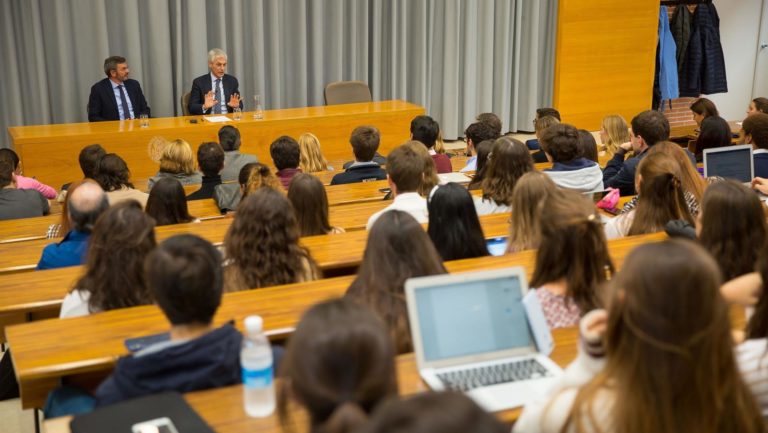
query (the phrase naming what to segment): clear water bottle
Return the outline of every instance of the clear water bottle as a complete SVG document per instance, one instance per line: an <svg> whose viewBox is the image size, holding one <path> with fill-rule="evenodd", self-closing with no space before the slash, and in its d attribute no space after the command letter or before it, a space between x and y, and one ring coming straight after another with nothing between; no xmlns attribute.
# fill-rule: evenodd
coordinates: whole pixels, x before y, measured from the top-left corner
<svg viewBox="0 0 768 433"><path fill-rule="evenodd" d="M244 336L240 359L242 371L242 378L244 393L244 408L248 416L255 417L267 417L275 411L275 396L273 374L273 360L271 348L269 341L263 332L263 320L259 315L245 317L245 328L246 332Z"/></svg>
<svg viewBox="0 0 768 433"><path fill-rule="evenodd" d="M258 120L264 119L263 118L263 109L260 94L259 96L258 94L254 96L255 108L253 116L253 119Z"/></svg>

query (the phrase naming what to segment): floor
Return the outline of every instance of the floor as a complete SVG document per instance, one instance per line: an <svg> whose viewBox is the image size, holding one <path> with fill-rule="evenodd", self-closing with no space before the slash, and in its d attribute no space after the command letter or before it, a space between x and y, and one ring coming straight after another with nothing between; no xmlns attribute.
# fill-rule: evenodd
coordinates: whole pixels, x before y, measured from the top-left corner
<svg viewBox="0 0 768 433"><path fill-rule="evenodd" d="M34 410L21 410L19 398L0 402L0 432L5 433L34 433ZM3 352L2 357L7 355Z"/></svg>

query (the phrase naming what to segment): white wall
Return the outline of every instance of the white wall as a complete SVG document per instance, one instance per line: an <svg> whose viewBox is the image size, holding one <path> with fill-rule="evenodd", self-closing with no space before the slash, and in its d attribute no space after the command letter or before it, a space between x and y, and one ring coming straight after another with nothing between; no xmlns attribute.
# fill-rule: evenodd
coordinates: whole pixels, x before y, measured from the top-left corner
<svg viewBox="0 0 768 433"><path fill-rule="evenodd" d="M714 0L720 19L720 34L726 65L726 72L728 83L728 93L707 96L717 105L721 116L727 120L740 120L744 118L749 101L753 98L752 91L758 46L761 14L764 0Z"/></svg>

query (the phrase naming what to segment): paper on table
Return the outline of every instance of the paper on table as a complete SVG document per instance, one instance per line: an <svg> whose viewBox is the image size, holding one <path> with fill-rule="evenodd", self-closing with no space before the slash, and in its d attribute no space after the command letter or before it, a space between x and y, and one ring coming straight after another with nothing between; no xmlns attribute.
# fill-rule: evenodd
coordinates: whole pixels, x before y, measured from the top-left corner
<svg viewBox="0 0 768 433"><path fill-rule="evenodd" d="M231 119L225 116L206 116L202 118L208 122L217 123L222 123L231 121Z"/></svg>

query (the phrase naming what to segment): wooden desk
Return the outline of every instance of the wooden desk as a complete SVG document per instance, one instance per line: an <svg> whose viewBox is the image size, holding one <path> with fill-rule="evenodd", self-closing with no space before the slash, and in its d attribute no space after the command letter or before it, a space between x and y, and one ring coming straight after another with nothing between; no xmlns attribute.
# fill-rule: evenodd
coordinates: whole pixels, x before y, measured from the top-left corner
<svg viewBox="0 0 768 433"><path fill-rule="evenodd" d="M218 433L266 432L275 433L283 432L277 414L261 419L247 417L243 410L243 394L242 385L232 386L184 394L184 398L205 421ZM396 365L399 395L408 396L429 391L419 376L414 353L397 356ZM555 345L551 359L564 368L576 357L578 341L578 327L553 330ZM70 433L69 424L71 417L63 417L45 421L45 433ZM512 423L519 417L522 409L518 408L495 413L500 420L507 423ZM294 421L305 421L298 415ZM301 427L296 431L306 431Z"/></svg>
<svg viewBox="0 0 768 433"><path fill-rule="evenodd" d="M94 143L101 143L108 152L118 153L125 160L135 179L147 179L157 172L157 164L148 157L148 143L152 137L161 136L167 139L185 138L195 149L203 141L217 141L217 133L223 124L201 121L202 116L152 118L148 128L140 128L138 120L50 125L18 126L8 128L9 139L24 163L26 172L37 177L42 182L56 187L83 176L76 163L78 154L84 146ZM270 161L269 144L280 135L289 135L296 138L303 132L312 132L320 139L324 155L330 160L350 157L349 137L353 129L360 125L374 125L380 130L382 138L379 151L385 154L398 145L408 140L410 123L413 118L426 112L424 108L404 101L379 101L379 102L271 110L264 111L264 120L253 120L250 113L243 113L243 120L227 123L239 128L242 139L241 152L257 155L260 161ZM193 119L197 120L196 125L189 122Z"/></svg>
<svg viewBox="0 0 768 433"><path fill-rule="evenodd" d="M169 325L158 308L154 306L143 306L105 312L89 316L62 320L48 320L7 327L6 331L21 389L22 406L26 408L41 407L48 392L56 386L61 377L91 372L106 371L112 368L117 358L127 353L123 343L125 339L165 331ZM242 321L248 314L261 314L264 319L264 326L273 338L282 338L289 335L303 312L317 302L342 295L355 276L346 276L243 292L226 294L213 322L218 325L235 318L238 328L242 328ZM526 251L506 256L471 259L445 263L450 272L460 272L516 266L524 266L530 278L535 260L535 251ZM620 267L629 251L637 245L664 239L663 233L625 238L609 242L609 251L617 267Z"/></svg>
<svg viewBox="0 0 768 433"><path fill-rule="evenodd" d="M51 215L39 217L24 218L11 220L0 221L0 243L11 241L39 239L44 239L48 228L52 224L60 223L61 215L58 215Z"/></svg>
<svg viewBox="0 0 768 433"><path fill-rule="evenodd" d="M678 125L670 128L670 141L674 141L677 142L682 141L687 144L687 140L695 140L698 136L698 132L699 126L694 123L687 125ZM741 125L737 124L737 121L728 121L732 134L740 134L741 129ZM732 138L732 143L736 144L740 143L741 137Z"/></svg>

